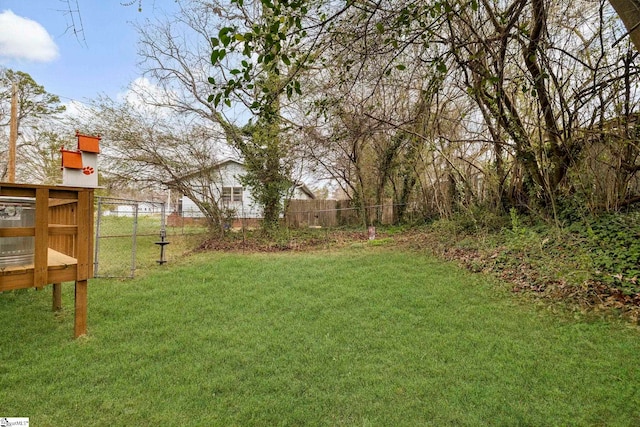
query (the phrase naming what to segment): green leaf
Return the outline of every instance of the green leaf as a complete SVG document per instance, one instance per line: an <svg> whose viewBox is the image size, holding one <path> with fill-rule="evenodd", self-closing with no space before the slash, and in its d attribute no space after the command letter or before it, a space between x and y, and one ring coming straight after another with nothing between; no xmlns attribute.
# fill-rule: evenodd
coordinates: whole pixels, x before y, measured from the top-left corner
<svg viewBox="0 0 640 427"><path fill-rule="evenodd" d="M287 55L282 55L282 57L281 58L283 63L288 66L292 63L291 62Z"/></svg>
<svg viewBox="0 0 640 427"><path fill-rule="evenodd" d="M229 33L233 32L233 28L231 27L223 27L219 32L219 37L227 36Z"/></svg>
<svg viewBox="0 0 640 427"><path fill-rule="evenodd" d="M398 64L397 66L396 64L396 69L401 70L401 71L406 69L406 66L403 64Z"/></svg>
<svg viewBox="0 0 640 427"><path fill-rule="evenodd" d="M233 34L234 30L232 27L223 27L219 32L219 37L220 41L224 47L227 47L231 41L231 36L228 34Z"/></svg>
<svg viewBox="0 0 640 427"><path fill-rule="evenodd" d="M214 78L213 77L209 77L208 80L209 83L213 85L217 84L216 83Z"/></svg>

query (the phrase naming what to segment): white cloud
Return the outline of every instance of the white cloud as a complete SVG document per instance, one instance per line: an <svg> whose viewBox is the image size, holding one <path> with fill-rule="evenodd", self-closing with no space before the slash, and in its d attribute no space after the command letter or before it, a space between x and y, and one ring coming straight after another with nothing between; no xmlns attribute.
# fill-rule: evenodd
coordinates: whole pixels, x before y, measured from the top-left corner
<svg viewBox="0 0 640 427"><path fill-rule="evenodd" d="M156 100L161 100L167 101L167 97L165 92L161 88L146 77L139 77L130 83L129 87L124 94L119 94L120 96L124 96L127 102L136 103L141 102L145 99Z"/></svg>
<svg viewBox="0 0 640 427"><path fill-rule="evenodd" d="M79 120L89 115L90 111L89 107L84 103L80 101L72 100L63 104L66 108L64 115L69 118Z"/></svg>
<svg viewBox="0 0 640 427"><path fill-rule="evenodd" d="M58 47L44 27L37 22L26 18L15 15L11 10L6 10L0 13L0 57L11 59L26 60L40 62L48 62L58 58Z"/></svg>
<svg viewBox="0 0 640 427"><path fill-rule="evenodd" d="M155 106L158 105L164 105L171 104L171 97L176 95L172 92L167 93L160 87L156 85L146 77L139 77L129 84L129 88L124 92L117 95L118 100L125 102L133 108L139 111L163 116L170 115L171 111L167 108Z"/></svg>

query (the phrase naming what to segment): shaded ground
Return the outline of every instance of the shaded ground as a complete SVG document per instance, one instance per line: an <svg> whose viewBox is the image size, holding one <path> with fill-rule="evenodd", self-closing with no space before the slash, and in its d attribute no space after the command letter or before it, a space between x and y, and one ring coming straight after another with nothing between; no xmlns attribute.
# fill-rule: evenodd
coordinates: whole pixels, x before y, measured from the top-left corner
<svg viewBox="0 0 640 427"><path fill-rule="evenodd" d="M619 314L636 324L640 323L640 293L629 294L613 286L592 278L586 279L579 283L560 277L555 277L544 274L535 266L527 262L501 263L500 258L505 255L505 250L498 250L492 254L482 253L476 250L470 249L452 248L444 252L444 259L456 261L469 270L493 275L513 285L512 289L514 293L526 292L533 293L538 297L553 301L564 301L584 311L595 312L604 312L610 314Z"/></svg>
<svg viewBox="0 0 640 427"><path fill-rule="evenodd" d="M566 241L550 242L548 238L533 243L524 236L516 236L517 245L500 245L486 241L486 237L470 234L451 234L423 228L402 230L378 230L375 240L369 240L367 232L350 230L316 230L312 232L286 231L270 237L266 237L257 232L243 234L231 233L223 238L214 238L206 241L199 247L199 251L267 252L318 250L349 246L370 245L391 245L413 250L425 251L441 259L455 262L475 273L491 275L511 284L513 292L527 295L551 303L562 302L581 312L621 316L635 324L640 324L640 293L616 286L611 281L601 280L602 274L590 271L589 262L580 257L579 248Z"/></svg>
<svg viewBox="0 0 640 427"><path fill-rule="evenodd" d="M565 242L560 242L545 248L538 249L525 245L517 249L506 246L493 246L489 244L481 244L471 239L481 239L481 237L466 235L462 238L443 241L441 234L425 232L421 233L411 232L398 237L398 243L412 248L431 251L435 255L442 259L456 262L468 270L478 273L491 275L511 284L513 293L525 293L547 301L551 303L560 302L568 303L570 307L585 312L594 313L598 312L610 315L620 315L636 324L640 323L640 292L629 292L597 278L604 276L589 271L576 248L562 246Z"/></svg>
<svg viewBox="0 0 640 427"><path fill-rule="evenodd" d="M200 245L198 250L203 251L209 250L216 251L247 252L271 252L294 251L324 249L352 244L361 241L366 241L367 237L362 232L352 231L339 231L323 232L319 231L315 233L294 233L283 232L271 237L262 235L258 232L252 232L244 235L240 233L230 233L221 238L212 238L207 240Z"/></svg>

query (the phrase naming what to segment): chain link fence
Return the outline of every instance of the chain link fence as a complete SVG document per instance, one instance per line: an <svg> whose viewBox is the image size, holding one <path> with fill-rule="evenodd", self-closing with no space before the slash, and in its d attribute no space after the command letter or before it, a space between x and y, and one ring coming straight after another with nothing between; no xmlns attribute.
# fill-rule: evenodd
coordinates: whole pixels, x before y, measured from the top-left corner
<svg viewBox="0 0 640 427"><path fill-rule="evenodd" d="M94 259L94 278L134 278L137 272L170 263L196 247L204 241L208 234L207 222L200 211L172 211L162 202L103 197L96 197L96 213ZM274 245L285 247L299 247L301 236L326 242L328 248L333 241L341 240L339 232L361 233L364 238L375 236L375 227L366 227L364 215L368 224L392 225L399 209L405 211L405 219L411 220L416 211L410 206L388 204L355 208L348 201L320 200L298 201L292 200L283 219L283 232L275 238ZM244 218L238 214L230 216L223 227L232 241L241 239L244 248L246 234L261 228L261 218ZM297 228L302 234L296 233Z"/></svg>
<svg viewBox="0 0 640 427"><path fill-rule="evenodd" d="M137 271L156 267L179 257L208 232L202 224L169 223L172 216L168 215L166 204L162 202L146 201L101 197L96 197L95 243L94 250L94 276L98 278L133 278Z"/></svg>

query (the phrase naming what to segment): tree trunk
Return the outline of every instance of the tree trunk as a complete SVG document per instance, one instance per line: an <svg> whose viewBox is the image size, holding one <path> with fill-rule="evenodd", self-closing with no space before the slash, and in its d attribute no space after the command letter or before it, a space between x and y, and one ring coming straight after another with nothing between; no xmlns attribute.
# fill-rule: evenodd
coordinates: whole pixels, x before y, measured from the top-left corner
<svg viewBox="0 0 640 427"><path fill-rule="evenodd" d="M623 22L636 49L640 51L640 5L634 0L609 0L609 2L615 10Z"/></svg>

